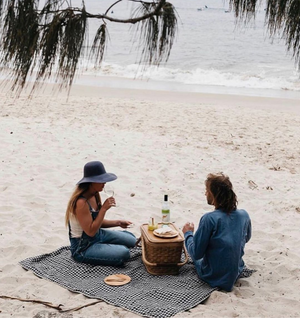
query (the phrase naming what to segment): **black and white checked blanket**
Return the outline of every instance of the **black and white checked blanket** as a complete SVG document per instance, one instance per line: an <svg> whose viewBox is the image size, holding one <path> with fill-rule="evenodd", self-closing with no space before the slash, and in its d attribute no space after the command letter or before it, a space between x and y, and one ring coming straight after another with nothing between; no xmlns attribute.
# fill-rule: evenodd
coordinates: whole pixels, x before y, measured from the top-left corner
<svg viewBox="0 0 300 318"><path fill-rule="evenodd" d="M180 269L179 274L175 276L169 275L159 276L155 276L148 273L145 268L141 258L141 247L131 249L131 257L124 267L120 268L109 266L97 266L79 263L72 259L69 247L62 247L51 253L28 258L19 263L24 269L30 270L39 277L44 278L56 283L70 291L80 293L90 298L99 299L116 306L124 308L141 316L157 318L168 318L178 313L192 308L198 305L208 298L213 291L218 289L212 287L198 279L194 266L190 260ZM131 277L131 283L121 286L110 286L104 283L104 277L113 274L125 274ZM244 278L251 275L253 271L247 269L242 273Z"/></svg>

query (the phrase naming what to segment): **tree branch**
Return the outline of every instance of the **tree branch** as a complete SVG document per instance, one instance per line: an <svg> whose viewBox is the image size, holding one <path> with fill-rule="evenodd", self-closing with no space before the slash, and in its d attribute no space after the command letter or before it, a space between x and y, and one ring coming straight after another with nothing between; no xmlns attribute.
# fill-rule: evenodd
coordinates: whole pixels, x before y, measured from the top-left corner
<svg viewBox="0 0 300 318"><path fill-rule="evenodd" d="M50 302L41 300L31 299L27 299L16 297L1 295L0 294L0 298L5 299L18 300L24 302L28 302L42 304L46 306L57 310L62 313L70 312L73 311L77 311L83 308L91 306L98 303L102 302L102 300L99 300L83 305L68 309L62 309L61 307L65 306L61 304L57 305L55 305Z"/></svg>
<svg viewBox="0 0 300 318"><path fill-rule="evenodd" d="M123 0L119 0L117 1L110 6L106 11L104 15L108 15L107 14L110 10L112 8L117 4Z"/></svg>
<svg viewBox="0 0 300 318"><path fill-rule="evenodd" d="M100 64L103 59L108 32L105 21L123 24L137 24L155 20L157 24L150 22L148 30L144 29L144 35L151 43L141 42L144 46L142 56L151 64L159 61L164 57L168 60L175 34L177 22L174 7L165 0L154 0L150 2L145 2L141 0L125 0L141 4L145 10L127 19L119 19L108 15L109 10L123 0L117 0L102 14L94 14L87 11L83 1L82 8L69 6L72 1L62 0L47 0L42 10L38 9L39 0L0 0L0 18L4 21L0 28L1 33L0 52L0 63L8 69L14 82L12 89L18 88L20 93L27 82L29 75L33 75L33 71L37 68L37 73L34 84L34 88L41 82L48 78L55 72L57 79L61 80L60 87L65 86L71 88L79 59L85 54L85 49L89 45L83 45L86 40L87 24L89 19L104 20L96 32L91 51L95 57L95 63ZM145 54L148 50L150 54Z"/></svg>
<svg viewBox="0 0 300 318"><path fill-rule="evenodd" d="M108 9L105 14L93 14L86 12L87 16L87 18L91 18L98 19L106 20L117 23L124 23L135 24L144 20L146 20L153 16L158 16L160 13L161 8L166 4L166 0L160 0L155 9L152 11L136 18L124 19L118 19L107 15ZM81 9L73 9L73 11L76 11L81 12ZM114 5L121 1L123 1L124 0L120 0L113 4ZM135 2L145 3L147 2L139 1Z"/></svg>

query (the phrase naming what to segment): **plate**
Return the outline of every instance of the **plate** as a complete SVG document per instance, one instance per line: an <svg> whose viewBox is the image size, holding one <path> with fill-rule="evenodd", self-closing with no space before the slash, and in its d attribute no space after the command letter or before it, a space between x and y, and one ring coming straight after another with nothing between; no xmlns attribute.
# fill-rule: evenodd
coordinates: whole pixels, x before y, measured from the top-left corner
<svg viewBox="0 0 300 318"><path fill-rule="evenodd" d="M124 285L130 282L131 280L132 279L128 276L123 274L116 274L108 276L104 279L104 281L105 283L112 286L119 286Z"/></svg>
<svg viewBox="0 0 300 318"><path fill-rule="evenodd" d="M156 236L162 238L173 238L178 236L178 232L174 233L167 233L163 234L157 233L154 229L153 234Z"/></svg>

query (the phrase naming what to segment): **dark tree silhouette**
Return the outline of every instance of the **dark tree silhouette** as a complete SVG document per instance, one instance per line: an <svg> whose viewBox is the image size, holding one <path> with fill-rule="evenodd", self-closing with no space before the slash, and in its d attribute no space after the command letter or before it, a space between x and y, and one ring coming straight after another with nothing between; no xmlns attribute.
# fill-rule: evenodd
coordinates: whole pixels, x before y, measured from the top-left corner
<svg viewBox="0 0 300 318"><path fill-rule="evenodd" d="M1 40L0 49L0 60L1 66L9 70L13 83L12 89L22 89L31 75L34 76L34 86L54 75L62 87L71 87L80 57L87 56L92 60L95 66L100 65L103 59L108 35L107 21L116 23L138 25L139 45L141 49L141 62L158 65L163 61L167 61L169 57L177 31L177 14L173 5L165 0L118 0L114 2L100 14L88 12L83 0L81 7L73 7L70 0L46 0L44 6L39 8L39 0L0 0L0 14L1 18L0 31ZM286 41L287 50L292 52L296 63L300 66L300 0L266 0L266 9L265 22L271 37L278 34ZM229 0L230 8L235 14L237 21L242 21L246 23L255 16L260 0ZM137 8L128 19L121 19L115 18L111 11L117 6L124 1L136 3ZM86 45L88 22L93 19L99 22L98 28L91 46Z"/></svg>
<svg viewBox="0 0 300 318"><path fill-rule="evenodd" d="M44 6L39 8L39 0L0 0L0 11L1 19L0 32L1 36L0 57L0 64L7 69L13 81L12 89L23 89L30 76L34 76L34 87L54 74L61 87L71 87L77 67L80 56L88 56L96 66L101 64L104 55L108 32L107 27L107 21L125 24L139 24L138 29L140 36L138 42L142 50L140 61L158 65L163 61L167 61L176 35L177 25L177 15L173 5L165 0L142 1L138 0L118 0L105 10L103 14L98 14L87 12L84 0L80 8L71 6L71 1L65 0L46 0ZM136 8L128 19L117 19L112 14L112 9L123 1L135 2ZM87 44L88 21L92 19L100 21L91 47ZM86 51L89 46L90 50Z"/></svg>
<svg viewBox="0 0 300 318"><path fill-rule="evenodd" d="M291 51L295 60L300 68L300 0L265 0L266 7L265 10L265 23L271 37L273 37L277 34L284 39L288 51ZM254 17L258 6L261 4L262 0L230 0L230 8L234 11L236 19L247 23L250 19Z"/></svg>

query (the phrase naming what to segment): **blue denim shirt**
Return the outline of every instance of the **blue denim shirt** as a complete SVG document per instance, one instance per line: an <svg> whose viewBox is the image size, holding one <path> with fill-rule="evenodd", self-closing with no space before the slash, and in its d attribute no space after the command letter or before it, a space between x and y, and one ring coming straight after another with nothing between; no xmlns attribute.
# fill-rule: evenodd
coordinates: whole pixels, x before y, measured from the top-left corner
<svg viewBox="0 0 300 318"><path fill-rule="evenodd" d="M228 214L222 211L218 210L204 214L200 220L198 228L194 235L191 231L185 232L185 244L189 254L193 260L198 274L201 279L209 284L213 287L218 287L227 291L231 291L236 280L242 271L244 266L243 258L245 243L249 241L251 237L251 221L249 215L245 210L238 209Z"/></svg>

